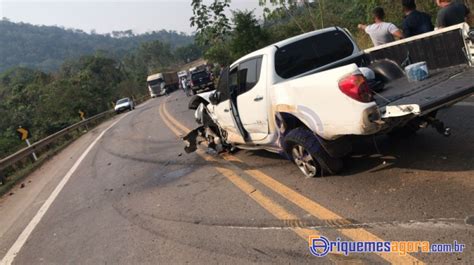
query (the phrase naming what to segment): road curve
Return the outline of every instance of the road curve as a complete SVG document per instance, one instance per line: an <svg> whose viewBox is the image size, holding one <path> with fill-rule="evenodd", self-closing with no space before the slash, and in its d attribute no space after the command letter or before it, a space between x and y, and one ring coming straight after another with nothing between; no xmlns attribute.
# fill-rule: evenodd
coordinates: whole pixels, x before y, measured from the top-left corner
<svg viewBox="0 0 474 265"><path fill-rule="evenodd" d="M469 263L473 260L474 228L465 218L474 215L474 180L473 176L474 122L471 102L467 101L439 114L453 130L454 136L445 139L429 128L410 139L396 140L383 137L357 140L354 154L345 161L347 169L343 175L311 179L304 179L295 166L278 156L264 152L240 151L233 155L214 157L201 152L185 155L180 137L194 126L192 111L186 109L187 101L182 92L176 92L169 96L151 100L128 113L121 115L86 134L25 179L26 187L13 189L13 195L0 198L0 257L8 257L14 246L19 247L12 264L88 264L111 263L115 264L198 263L375 263ZM455 240L465 244L468 250L461 254L414 254L403 256L396 254L356 254L348 256L337 253L318 259L309 253L307 239L311 235L323 235L332 239L356 240L427 241L434 243L451 243ZM50 198L62 184L54 199Z"/></svg>

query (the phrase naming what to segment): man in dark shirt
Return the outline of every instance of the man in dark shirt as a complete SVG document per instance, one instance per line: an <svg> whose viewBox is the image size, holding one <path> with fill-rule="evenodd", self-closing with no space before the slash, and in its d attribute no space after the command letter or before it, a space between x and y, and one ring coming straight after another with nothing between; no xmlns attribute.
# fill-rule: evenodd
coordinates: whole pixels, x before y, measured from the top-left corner
<svg viewBox="0 0 474 265"><path fill-rule="evenodd" d="M453 0L437 0L437 5L442 8L438 13L437 20L437 27L442 28L447 27L468 21L468 16L469 18L470 11L464 4L452 1Z"/></svg>
<svg viewBox="0 0 474 265"><path fill-rule="evenodd" d="M402 4L405 15L402 26L403 34L405 38L411 37L417 35L429 32L435 30L431 20L431 16L426 13L416 10L417 6L416 5L415 0L402 0Z"/></svg>

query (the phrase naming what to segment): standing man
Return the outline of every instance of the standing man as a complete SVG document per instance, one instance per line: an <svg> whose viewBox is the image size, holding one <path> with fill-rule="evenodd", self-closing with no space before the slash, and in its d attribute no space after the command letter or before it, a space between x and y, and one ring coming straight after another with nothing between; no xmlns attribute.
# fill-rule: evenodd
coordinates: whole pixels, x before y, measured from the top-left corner
<svg viewBox="0 0 474 265"><path fill-rule="evenodd" d="M440 28L448 27L454 25L465 22L468 22L470 13L470 10L463 3L455 2L451 0L437 0L437 5L442 9L438 12L437 19L437 27Z"/></svg>
<svg viewBox="0 0 474 265"><path fill-rule="evenodd" d="M426 13L418 11L415 0L402 0L403 11L405 15L402 25L403 34L405 38L411 37L417 35L429 32L435 30L431 20L431 16Z"/></svg>
<svg viewBox="0 0 474 265"><path fill-rule="evenodd" d="M404 38L401 32L394 24L390 23L384 22L385 14L383 7L376 7L373 11L374 19L375 23L370 25L359 24L358 28L365 31L370 37L375 47L384 44L395 41L395 37L400 38Z"/></svg>
<svg viewBox="0 0 474 265"><path fill-rule="evenodd" d="M182 77L181 82L181 84L186 95L186 96L190 96L189 91L188 93L188 88L187 81L186 77Z"/></svg>

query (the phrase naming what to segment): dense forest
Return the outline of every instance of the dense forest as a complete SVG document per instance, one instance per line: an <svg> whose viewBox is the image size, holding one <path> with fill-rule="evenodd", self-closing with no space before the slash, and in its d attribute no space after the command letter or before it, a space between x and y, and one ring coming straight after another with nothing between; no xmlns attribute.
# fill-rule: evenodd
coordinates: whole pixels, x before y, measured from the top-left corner
<svg viewBox="0 0 474 265"><path fill-rule="evenodd" d="M49 72L56 71L66 59L73 59L85 55L100 53L106 56L116 59L121 59L131 51L137 48L143 43L157 40L175 47L180 47L188 45L193 42L193 37L185 34L172 31L161 30L137 35L130 30L126 31L115 31L109 34L90 34L80 30L70 29L66 29L54 26L39 26L23 23L13 23L4 18L0 22L0 72L12 67L26 67Z"/></svg>

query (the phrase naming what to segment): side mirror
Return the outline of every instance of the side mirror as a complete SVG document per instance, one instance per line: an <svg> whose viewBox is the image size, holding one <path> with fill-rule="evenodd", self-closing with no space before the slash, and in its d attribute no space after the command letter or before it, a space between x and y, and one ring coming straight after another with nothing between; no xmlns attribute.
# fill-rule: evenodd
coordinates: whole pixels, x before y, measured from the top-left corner
<svg viewBox="0 0 474 265"><path fill-rule="evenodd" d="M218 105L220 101L220 92L216 91L210 95L209 100L212 105Z"/></svg>

